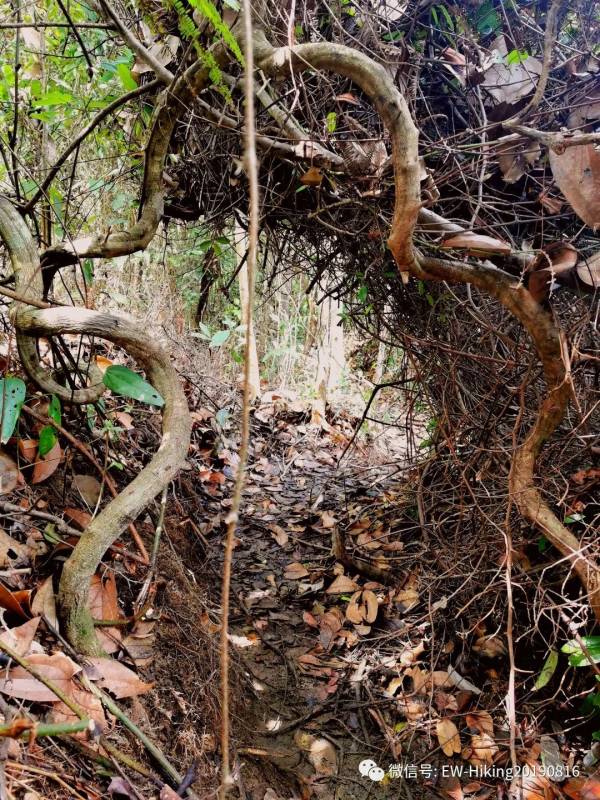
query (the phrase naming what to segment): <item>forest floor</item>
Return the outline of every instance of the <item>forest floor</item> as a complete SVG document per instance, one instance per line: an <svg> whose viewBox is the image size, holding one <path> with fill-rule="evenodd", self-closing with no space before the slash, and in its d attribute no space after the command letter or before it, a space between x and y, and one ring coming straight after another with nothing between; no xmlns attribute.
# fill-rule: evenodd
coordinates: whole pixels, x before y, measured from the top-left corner
<svg viewBox="0 0 600 800"><path fill-rule="evenodd" d="M512 797L516 800L591 800L600 796L600 782L576 775L591 737L578 711L557 700L566 672L559 670L542 691L532 691L546 653L543 639L521 641L516 650L520 665L530 669L519 679L517 757L534 774L516 781L510 774L510 745L505 702L509 680L501 551L430 540L419 516L419 488L413 475L360 444L345 452L357 421L342 414L321 426L310 426L307 406L284 392L267 394L253 413L251 455L234 559L231 624L234 764L238 796L244 800L366 800L381 797L478 799ZM75 541L73 527L83 527L103 485L79 450L67 443L58 469L35 484L22 458L23 483L5 500L2 605L6 607L4 640L85 708L104 731L104 740L38 738L26 744L8 738L0 748L1 797L156 798L167 800L182 795L191 779L195 798L214 798L219 772L218 633L223 534L237 462L235 420L196 403L190 458L168 495L161 538L155 538L160 519L159 501L137 523L148 550L157 545L156 572L140 564L130 541L110 554L92 589L94 617L130 623L97 628L111 661L81 662L59 635L54 607L57 566ZM11 703L2 706L7 721L24 720L74 723L78 718L27 672L4 659L12 669L0 687ZM123 480L153 453L159 438L159 417L115 409L121 432L105 453L124 462ZM126 731L127 721L116 721L89 688L92 683L113 695L138 729L160 748L178 775L169 779L180 795L162 784L139 734ZM549 764L561 772L558 781L548 778ZM122 757L137 761L132 770Z"/></svg>

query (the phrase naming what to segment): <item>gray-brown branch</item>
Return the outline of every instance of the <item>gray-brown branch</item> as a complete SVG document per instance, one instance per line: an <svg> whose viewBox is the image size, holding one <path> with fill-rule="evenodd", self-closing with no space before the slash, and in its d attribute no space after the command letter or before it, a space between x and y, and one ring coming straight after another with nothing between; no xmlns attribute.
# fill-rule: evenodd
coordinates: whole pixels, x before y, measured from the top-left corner
<svg viewBox="0 0 600 800"><path fill-rule="evenodd" d="M167 484L176 474L187 454L190 439L191 423L186 399L168 352L159 341L147 336L147 331L133 318L123 314L110 314L81 308L61 307L37 309L20 302L12 306L11 317L17 331L35 341L36 337L64 334L85 334L106 339L120 346L138 362L145 371L150 382L164 398L163 431L160 447L150 462L137 476L87 527L63 568L58 597L60 613L70 642L79 651L88 654L98 654L101 650L95 634L93 620L88 607L90 581L106 552L124 529ZM30 233L22 217L7 199L0 197L0 236L9 251L19 284L19 276L34 276L39 274L39 257ZM21 290L21 296L35 295L34 287L41 292L41 286L32 279Z"/></svg>

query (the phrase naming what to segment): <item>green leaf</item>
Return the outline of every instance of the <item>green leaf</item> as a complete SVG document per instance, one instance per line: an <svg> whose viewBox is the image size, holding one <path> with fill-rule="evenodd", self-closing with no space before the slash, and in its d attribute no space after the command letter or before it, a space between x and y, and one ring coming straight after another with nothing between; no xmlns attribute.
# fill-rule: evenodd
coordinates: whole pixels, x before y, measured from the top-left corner
<svg viewBox="0 0 600 800"><path fill-rule="evenodd" d="M506 65L510 65L517 64L521 63L529 58L529 54L526 50L522 50L514 49L507 54L505 58Z"/></svg>
<svg viewBox="0 0 600 800"><path fill-rule="evenodd" d="M487 35L496 31L501 26L501 21L499 16L492 4L491 0L486 0L477 10L475 21L476 28L480 34Z"/></svg>
<svg viewBox="0 0 600 800"><path fill-rule="evenodd" d="M228 409L222 408L217 411L215 418L216 422L222 427L226 424L230 416Z"/></svg>
<svg viewBox="0 0 600 800"><path fill-rule="evenodd" d="M539 539L537 544L538 548L538 551L541 553L545 552L548 548L550 544L549 540L544 536L542 535Z"/></svg>
<svg viewBox="0 0 600 800"><path fill-rule="evenodd" d="M563 645L561 649L563 653L569 654L569 664L575 667L588 666L592 663L600 663L600 636L589 636L580 638L589 654L589 658L583 651L577 640L572 640Z"/></svg>
<svg viewBox="0 0 600 800"><path fill-rule="evenodd" d="M131 398L159 407L164 406L164 400L158 392L138 374L124 366L118 365L112 365L106 369L103 379L103 384L116 394Z"/></svg>
<svg viewBox="0 0 600 800"><path fill-rule="evenodd" d="M327 129L328 133L333 134L337 127L337 113L332 111L327 114L326 121Z"/></svg>
<svg viewBox="0 0 600 800"><path fill-rule="evenodd" d="M213 334L208 347L214 348L222 346L229 338L231 334L231 329L224 329Z"/></svg>
<svg viewBox="0 0 600 800"><path fill-rule="evenodd" d="M43 536L46 541L53 545L58 544L62 542L61 536L57 533L55 523L49 523L45 528L43 532Z"/></svg>
<svg viewBox="0 0 600 800"><path fill-rule="evenodd" d="M559 658L558 652L554 650L551 650L534 685L534 692L546 686L551 679L557 667Z"/></svg>
<svg viewBox="0 0 600 800"><path fill-rule="evenodd" d="M45 456L50 452L57 442L57 436L55 430L52 426L48 425L41 429L39 436L38 451L40 456Z"/></svg>
<svg viewBox="0 0 600 800"><path fill-rule="evenodd" d="M0 380L0 416L2 420L0 441L5 444L13 433L15 429L21 410L23 404L25 400L26 388L24 381L19 378L4 378Z"/></svg>
<svg viewBox="0 0 600 800"><path fill-rule="evenodd" d="M45 93L36 103L45 107L49 107L61 105L65 105L73 101L73 96L69 93L56 89Z"/></svg>
<svg viewBox="0 0 600 800"><path fill-rule="evenodd" d="M85 259L82 264L82 270L85 282L87 286L91 286L93 282L94 274L94 267L92 259Z"/></svg>
<svg viewBox="0 0 600 800"><path fill-rule="evenodd" d="M117 66L117 72L123 86L126 91L130 91L136 89L138 85L132 76L131 71L128 65L124 63L119 63Z"/></svg>
<svg viewBox="0 0 600 800"><path fill-rule="evenodd" d="M61 407L60 400L54 395L52 395L51 398L48 411L48 417L53 420L56 424L60 425L62 417L61 414Z"/></svg>
<svg viewBox="0 0 600 800"><path fill-rule="evenodd" d="M573 523L582 521L584 518L583 514L578 513L574 513L574 514L567 516L563 519L564 524L573 524Z"/></svg>

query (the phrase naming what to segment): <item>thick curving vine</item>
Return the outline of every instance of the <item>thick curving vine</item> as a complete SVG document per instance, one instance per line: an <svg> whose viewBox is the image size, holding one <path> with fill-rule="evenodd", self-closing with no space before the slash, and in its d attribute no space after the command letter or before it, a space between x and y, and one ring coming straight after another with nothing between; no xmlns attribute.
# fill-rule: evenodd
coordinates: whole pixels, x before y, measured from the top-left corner
<svg viewBox="0 0 600 800"><path fill-rule="evenodd" d="M158 450L150 462L124 490L105 507L84 531L72 554L63 567L59 591L59 611L69 641L80 652L92 655L101 653L88 605L90 580L96 571L104 554L126 527L177 473L187 454L190 440L191 424L186 397L166 349L157 341L147 336L147 332L130 316L70 307L37 308L27 304L26 299L36 302L41 300L40 260L32 237L22 217L7 198L0 197L0 238L4 243L10 256L15 275L17 292L25 301L12 304L11 317L18 335L35 344L36 338L67 333L88 335L106 339L121 347L143 367L150 381L164 399L162 440ZM44 391L48 391L48 374L40 369L28 374Z"/></svg>
<svg viewBox="0 0 600 800"><path fill-rule="evenodd" d="M326 69L351 79L369 96L390 134L395 180L395 208L388 243L403 279L409 274L420 279L474 285L494 297L519 320L531 337L543 368L548 391L540 405L533 425L513 454L509 482L509 497L523 516L540 530L572 566L585 589L596 619L600 622L600 567L583 550L577 537L562 524L535 484L535 467L541 448L563 420L572 391L566 340L551 312L542 307L518 279L488 262L472 263L427 257L416 251L413 244L413 233L420 211L417 132L406 102L384 69L369 57L346 46L329 42L273 48L261 30L255 30L255 54L258 65L267 74L280 75L295 71Z"/></svg>

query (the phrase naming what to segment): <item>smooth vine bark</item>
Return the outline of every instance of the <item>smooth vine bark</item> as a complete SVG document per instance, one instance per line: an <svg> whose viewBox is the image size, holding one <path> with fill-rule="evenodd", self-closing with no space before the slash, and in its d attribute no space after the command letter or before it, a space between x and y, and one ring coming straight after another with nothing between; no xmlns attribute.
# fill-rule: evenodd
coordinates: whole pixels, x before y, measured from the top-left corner
<svg viewBox="0 0 600 800"><path fill-rule="evenodd" d="M88 605L90 581L106 552L123 530L168 483L176 474L187 455L191 431L191 423L186 398L167 350L159 341L148 336L143 326L128 315L107 313L72 307L35 308L18 301L11 307L11 318L18 333L35 342L37 337L64 334L85 334L106 339L120 346L142 366L151 382L164 399L162 440L158 450L150 462L124 490L103 509L84 531L72 554L63 567L58 596L59 611L68 639L75 648L84 654L101 654L102 650L95 635L94 624ZM9 252L21 297L40 300L42 283L35 278L40 272L39 256L30 233L22 217L7 199L0 197L0 236ZM45 389L46 380L40 384Z"/></svg>
<svg viewBox="0 0 600 800"><path fill-rule="evenodd" d="M549 311L545 310L517 279L488 262L472 263L426 257L417 252L413 245L413 232L419 216L426 224L439 224L447 222L433 213L421 213L417 131L405 101L383 68L367 56L343 45L331 43L302 44L291 47L273 48L261 30L255 32L255 55L259 67L269 75L283 75L291 71L325 69L349 78L368 95L390 133L395 180L395 207L388 243L404 281L409 273L419 279L471 284L489 293L517 318L530 334L542 364L547 385L547 393L538 410L534 424L513 455L509 481L509 496L524 517L539 529L572 565L586 590L595 617L600 621L600 567L583 553L580 542L562 523L543 498L535 482L535 464L541 448L563 419L572 389L565 336Z"/></svg>

